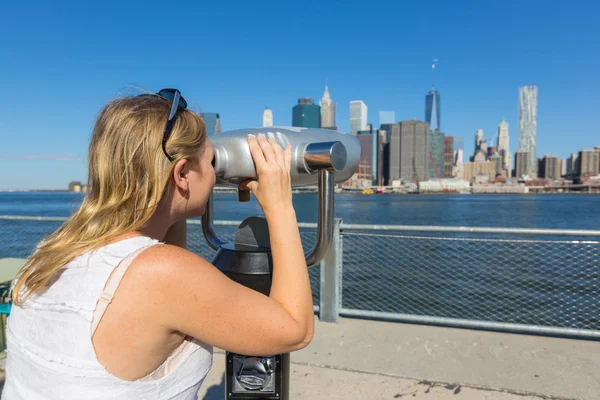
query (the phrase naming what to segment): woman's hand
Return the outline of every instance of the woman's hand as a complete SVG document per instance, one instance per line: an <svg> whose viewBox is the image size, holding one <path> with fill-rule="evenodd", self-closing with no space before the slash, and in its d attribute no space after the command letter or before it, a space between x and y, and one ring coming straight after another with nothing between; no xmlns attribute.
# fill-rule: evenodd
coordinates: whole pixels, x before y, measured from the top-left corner
<svg viewBox="0 0 600 400"><path fill-rule="evenodd" d="M291 145L288 145L284 152L275 139L271 138L267 140L264 135L259 134L257 139L254 135L248 135L248 142L251 154L253 158L258 177L258 180L251 180L243 182L238 186L243 189L248 189L252 191L263 210L267 218L276 215L281 211L292 206L292 196L290 172L291 164Z"/></svg>

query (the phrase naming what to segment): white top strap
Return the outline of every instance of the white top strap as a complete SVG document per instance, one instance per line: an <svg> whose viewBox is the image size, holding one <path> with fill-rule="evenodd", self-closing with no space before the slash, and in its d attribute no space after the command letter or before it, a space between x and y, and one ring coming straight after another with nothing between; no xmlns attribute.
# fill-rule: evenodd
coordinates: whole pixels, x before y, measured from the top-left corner
<svg viewBox="0 0 600 400"><path fill-rule="evenodd" d="M104 289L99 298L93 315L92 324L92 336L93 336L108 306L111 302L118 287L128 268L135 258L142 252L153 245L152 243L151 245L145 246L133 252L123 259L110 276L106 284Z"/></svg>

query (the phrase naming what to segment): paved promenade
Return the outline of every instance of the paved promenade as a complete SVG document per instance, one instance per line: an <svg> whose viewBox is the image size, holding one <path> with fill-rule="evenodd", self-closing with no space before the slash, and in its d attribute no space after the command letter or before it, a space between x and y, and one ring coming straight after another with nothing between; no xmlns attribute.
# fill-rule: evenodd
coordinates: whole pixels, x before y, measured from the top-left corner
<svg viewBox="0 0 600 400"><path fill-rule="evenodd" d="M351 319L343 319L337 324L316 321L315 338L307 348L292 354L291 399L297 400L320 399L341 399L492 400L538 400L565 399L600 400L600 342L530 336ZM214 366L201 389L199 399L222 400L224 396L224 353L216 349Z"/></svg>
<svg viewBox="0 0 600 400"><path fill-rule="evenodd" d="M530 336L351 319L342 319L339 324L316 322L315 338L308 348L292 354L291 399L364 399L373 400L384 399L473 400L477 399L504 400L574 399L589 400L600 400L600 342ZM210 400L223 399L224 354L216 351L214 366L200 393L200 398Z"/></svg>

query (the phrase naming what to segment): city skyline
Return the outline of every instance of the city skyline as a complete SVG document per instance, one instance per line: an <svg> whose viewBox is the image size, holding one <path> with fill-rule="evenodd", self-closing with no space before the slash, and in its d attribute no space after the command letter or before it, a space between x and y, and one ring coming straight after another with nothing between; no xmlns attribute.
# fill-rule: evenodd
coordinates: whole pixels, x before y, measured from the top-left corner
<svg viewBox="0 0 600 400"><path fill-rule="evenodd" d="M395 121L424 118L423 101L431 83L431 61L437 57L435 87L443 96L443 131L446 135L465 137L464 157L473 153L472 133L480 127L489 135L497 130L498 121L504 116L512 131L511 155L517 150L518 113L518 87L532 84L539 87L537 156L549 153L565 158L573 152L598 146L599 80L596 73L600 65L596 50L600 29L594 18L600 6L591 0L577 7L565 3L541 8L527 2L512 1L453 4L435 0L427 3L373 3L342 8L324 1L316 14L311 8L272 2L257 4L237 2L234 13L215 3L179 3L187 10L176 21L181 39L174 42L155 27L164 20L164 5L150 1L144 5L144 18L132 19L140 10L133 4L120 4L118 13L114 7L92 3L62 4L10 2L3 9L4 20L0 32L7 40L2 43L3 54L9 55L0 67L8 95L0 99L0 134L3 140L0 168L7 172L0 179L0 188L64 187L67 181L86 179L86 154L94 119L101 107L115 97L171 87L180 89L191 109L219 112L222 131L260 126L264 105L269 104L278 125L288 125L292 118L292 107L300 95L320 99L326 84L337 105L337 124L342 131L349 132L349 100L362 99L371 110L368 122L378 126L378 110L395 111ZM363 29L357 37L355 29L367 20L377 21L377 29ZM159 54L156 48L169 48L176 59ZM519 29L497 29L497 21ZM398 24L398 15L415 16ZM197 42L202 41L202 51L195 51ZM265 60L265 42L269 49L269 59ZM268 23L256 24L268 16Z"/></svg>

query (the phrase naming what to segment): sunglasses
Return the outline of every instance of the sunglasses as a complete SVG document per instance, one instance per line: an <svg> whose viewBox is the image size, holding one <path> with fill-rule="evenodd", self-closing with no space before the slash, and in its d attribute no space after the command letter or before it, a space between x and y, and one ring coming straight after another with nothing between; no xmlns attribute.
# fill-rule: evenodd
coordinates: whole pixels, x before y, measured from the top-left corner
<svg viewBox="0 0 600 400"><path fill-rule="evenodd" d="M176 118L180 109L187 109L187 104L186 100L182 97L180 91L176 89L171 89L168 88L160 90L160 91L156 94L171 102L171 108L169 116L163 134L162 145L162 149L165 155L169 161L173 161L173 158L167 153L166 148L166 141L170 138L175 121Z"/></svg>

